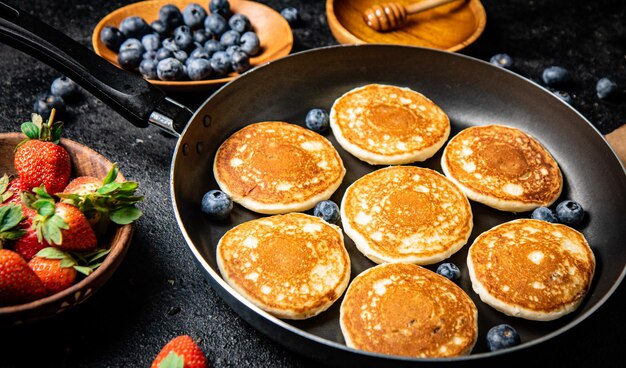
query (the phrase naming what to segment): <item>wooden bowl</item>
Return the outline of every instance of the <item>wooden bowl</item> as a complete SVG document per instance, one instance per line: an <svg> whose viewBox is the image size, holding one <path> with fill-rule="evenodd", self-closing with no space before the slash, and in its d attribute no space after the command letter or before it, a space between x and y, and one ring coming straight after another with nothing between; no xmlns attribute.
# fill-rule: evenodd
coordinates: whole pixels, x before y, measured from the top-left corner
<svg viewBox="0 0 626 368"><path fill-rule="evenodd" d="M484 30L486 23L486 16L484 8L479 0L461 0L409 16L405 25L395 30L387 32L378 32L370 28L362 18L362 13L371 6L386 1L370 0L327 0L326 5L327 18L331 31L339 43L346 44L378 43L410 45L433 48L450 51L457 51L467 46L476 40ZM388 0L406 5L420 0Z"/></svg>
<svg viewBox="0 0 626 368"><path fill-rule="evenodd" d="M293 35L289 24L281 15L266 5L250 1L238 0L229 0L232 12L247 15L260 41L261 50L259 54L250 59L250 63L254 67L282 57L289 54L293 45ZM124 18L135 15L143 18L149 23L157 19L159 10L164 4L172 4L178 6L181 10L190 3L200 3L207 10L208 1L200 2L192 0L157 0L153 1L144 1L131 4L118 9L105 16L95 27L92 34L92 43L95 53L121 68L117 60L117 53L107 48L100 39L100 31L106 26L118 27ZM227 77L197 81L172 81L148 80L153 84L167 90L187 91L207 89L218 86L236 78L239 74L232 72Z"/></svg>
<svg viewBox="0 0 626 368"><path fill-rule="evenodd" d="M85 301L108 280L121 263L126 253L131 241L133 230L133 224L112 227L107 235L108 246L111 250L100 267L91 274L70 287L60 292L38 300L19 305L0 307L0 327L19 325L54 316ZM111 167L112 163L98 153L83 145L67 139L61 139L61 144L68 152L71 158L72 168L72 177L88 175L100 178L104 178ZM14 148L25 136L20 133L0 133L0 175L6 174L16 174L13 163ZM118 180L123 180L123 176L119 173Z"/></svg>

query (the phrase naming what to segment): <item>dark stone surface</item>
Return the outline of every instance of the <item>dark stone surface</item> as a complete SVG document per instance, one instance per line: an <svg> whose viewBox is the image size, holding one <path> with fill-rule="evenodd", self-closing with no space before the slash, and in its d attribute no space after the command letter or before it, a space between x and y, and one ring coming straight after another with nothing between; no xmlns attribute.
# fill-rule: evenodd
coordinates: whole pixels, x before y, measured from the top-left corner
<svg viewBox="0 0 626 368"><path fill-rule="evenodd" d="M177 335L188 334L198 340L212 367L311 367L319 364L290 352L260 334L240 319L212 290L197 269L178 229L169 198L169 165L176 140L162 134L155 128L140 129L133 127L100 101L83 91L81 100L69 107L64 136L90 146L119 164L126 176L141 183L146 199L142 206L145 215L137 224L132 246L120 268L108 283L85 304L54 319L17 329L0 331L0 367L147 367L165 342ZM603 76L613 77L622 87L626 85L626 3L620 0L608 1L521 0L511 1L484 0L488 18L486 31L479 41L462 53L486 60L495 53L506 52L514 58L514 71L538 82L543 68L560 64L572 71L574 82L565 89L574 97L574 106L603 133L608 133L625 122L626 106L622 99L615 102L602 102L595 95L595 82ZM511 365L527 360L532 364L567 366L617 366L623 357L625 294L623 285L601 309L570 332L509 358ZM0 44L0 132L17 131L20 123L29 119L35 97L45 92L59 73L32 58ZM18 2L23 9L39 17L86 46L90 45L91 31L100 18L129 1L36 1ZM336 43L328 29L323 1L272 0L263 2L278 10L290 5L299 8L302 20L294 30L294 52ZM195 96L175 95L191 107L197 107L209 94Z"/></svg>

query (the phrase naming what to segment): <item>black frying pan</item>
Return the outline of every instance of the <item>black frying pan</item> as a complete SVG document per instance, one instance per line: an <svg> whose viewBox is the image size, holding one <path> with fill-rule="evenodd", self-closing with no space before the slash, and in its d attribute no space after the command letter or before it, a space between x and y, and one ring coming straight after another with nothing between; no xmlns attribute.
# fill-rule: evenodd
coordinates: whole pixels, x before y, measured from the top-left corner
<svg viewBox="0 0 626 368"><path fill-rule="evenodd" d="M36 20L0 3L0 39L38 57L62 71L138 126L146 126L149 121L180 135L171 168L171 195L179 226L201 270L219 295L244 319L271 338L304 355L338 365L361 366L472 365L509 359L530 347L557 336L576 325L600 307L619 285L626 272L626 214L626 175L616 156L598 132L578 113L544 89L510 72L461 55L420 48L380 45L331 47L300 53L262 66L229 83L208 99L195 114L166 98L163 93L138 77L119 70L75 42ZM278 120L302 124L307 111L316 107L330 108L333 100L348 90L367 83L385 83L409 87L425 94L446 111L452 123L452 136L465 127L486 124L502 124L520 128L534 136L546 146L559 163L564 174L565 186L561 199L572 198L584 205L588 215L581 229L594 251L598 264L589 295L574 313L552 322L532 322L505 316L482 303L472 290L465 265L467 246L450 259L463 269L460 285L475 301L479 310L479 341L471 356L446 359L410 359L362 352L345 347L338 325L339 302L321 315L305 321L283 321L270 316L241 297L221 279L215 262L215 246L224 232L236 225L260 216L236 205L228 223L214 223L200 212L200 199L206 191L217 188L212 172L212 161L217 148L228 136L251 122ZM486 331L497 323L509 323L519 331L524 344L509 350L493 353L486 351L484 340ZM480 233L500 223L529 215L505 213L472 202L475 223L470 243ZM346 177L332 199L339 203L347 186L363 175L379 168L363 163L341 149L330 133L327 137L337 147L347 169ZM352 241L345 239L351 257L353 277L373 264L357 251ZM440 153L420 165L440 170Z"/></svg>

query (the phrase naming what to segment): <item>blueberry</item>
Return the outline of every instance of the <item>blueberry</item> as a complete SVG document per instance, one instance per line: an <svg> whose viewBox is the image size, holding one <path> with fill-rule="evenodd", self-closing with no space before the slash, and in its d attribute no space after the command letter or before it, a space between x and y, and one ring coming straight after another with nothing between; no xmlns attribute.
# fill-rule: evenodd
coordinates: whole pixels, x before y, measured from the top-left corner
<svg viewBox="0 0 626 368"><path fill-rule="evenodd" d="M186 26L181 26L177 28L174 32L174 41L178 47L182 50L187 50L193 47L194 40L193 35L190 28Z"/></svg>
<svg viewBox="0 0 626 368"><path fill-rule="evenodd" d="M597 81L596 88L596 93L599 99L609 99L615 96L617 92L618 88L616 83L607 78L603 78Z"/></svg>
<svg viewBox="0 0 626 368"><path fill-rule="evenodd" d="M227 22L224 17L219 14L215 13L211 13L206 17L204 24L206 29L210 31L217 36L221 36L228 28Z"/></svg>
<svg viewBox="0 0 626 368"><path fill-rule="evenodd" d="M182 50L177 51L173 52L173 56L182 63L186 63L185 62L188 58L188 54L184 51Z"/></svg>
<svg viewBox="0 0 626 368"><path fill-rule="evenodd" d="M224 47L219 41L215 40L208 40L204 45L205 50L211 55L218 51L224 51L225 49Z"/></svg>
<svg viewBox="0 0 626 368"><path fill-rule="evenodd" d="M224 17L228 17L230 13L230 5L228 1L229 0L210 0L209 5L209 9L212 14L218 14Z"/></svg>
<svg viewBox="0 0 626 368"><path fill-rule="evenodd" d="M443 276L452 281L456 281L457 280L461 277L461 273L459 268L453 263L449 262L448 262L440 264L437 268L436 273L437 273Z"/></svg>
<svg viewBox="0 0 626 368"><path fill-rule="evenodd" d="M78 96L79 89L77 84L70 79L64 76L58 78L53 81L50 88L51 94L61 97L65 101L70 101Z"/></svg>
<svg viewBox="0 0 626 368"><path fill-rule="evenodd" d="M547 86L561 85L569 81L569 71L563 67L557 66L550 66L543 71L542 76L543 81Z"/></svg>
<svg viewBox="0 0 626 368"><path fill-rule="evenodd" d="M203 195L201 203L201 208L202 212L208 215L212 218L217 219L225 219L229 216L231 211L233 207L233 203L230 197L225 193L219 190L212 190Z"/></svg>
<svg viewBox="0 0 626 368"><path fill-rule="evenodd" d="M510 69L513 64L513 60L508 54L504 53L500 53L495 55L490 58L490 63L495 65L506 69Z"/></svg>
<svg viewBox="0 0 626 368"><path fill-rule="evenodd" d="M242 73L246 71L251 67L248 55L244 51L237 50L230 55L231 59L231 63L234 70L238 73ZM238 47L236 46L230 46L233 47Z"/></svg>
<svg viewBox="0 0 626 368"><path fill-rule="evenodd" d="M165 24L168 29L172 30L179 26L183 24L183 18L179 8L174 5L168 4L160 8L159 15L158 19Z"/></svg>
<svg viewBox="0 0 626 368"><path fill-rule="evenodd" d="M502 349L509 348L520 344L520 337L516 330L511 326L507 324L501 324L493 327L488 331L487 336L487 344L490 351L496 351Z"/></svg>
<svg viewBox="0 0 626 368"><path fill-rule="evenodd" d="M142 57L144 60L147 59L156 59L156 52L155 50L151 50L143 53Z"/></svg>
<svg viewBox="0 0 626 368"><path fill-rule="evenodd" d="M240 38L240 44L241 50L247 53L248 55L253 56L257 54L260 49L260 42L258 36L253 32L245 32Z"/></svg>
<svg viewBox="0 0 626 368"><path fill-rule="evenodd" d="M33 111L38 114L42 116L43 119L47 119L50 115L52 108L56 109L56 116L61 116L65 113L66 107L65 103L62 97L53 95L47 95L37 99L34 104Z"/></svg>
<svg viewBox="0 0 626 368"><path fill-rule="evenodd" d="M230 58L226 52L222 51L216 51L212 56L210 62L211 68L213 69L214 75L222 77L228 73L231 66L231 62Z"/></svg>
<svg viewBox="0 0 626 368"><path fill-rule="evenodd" d="M157 50L160 46L160 36L155 33L151 33L146 35L141 39L141 43L146 51L152 51Z"/></svg>
<svg viewBox="0 0 626 368"><path fill-rule="evenodd" d="M131 17L124 18L120 24L119 30L127 37L140 38L145 35L151 32L151 28L144 19L138 16L129 16Z"/></svg>
<svg viewBox="0 0 626 368"><path fill-rule="evenodd" d="M559 221L554 212L550 209L546 207L537 207L531 214L531 218L533 219L546 221L552 223L558 223Z"/></svg>
<svg viewBox="0 0 626 368"><path fill-rule="evenodd" d="M162 47L156 51L155 59L158 61L168 58L173 57L173 52L167 49Z"/></svg>
<svg viewBox="0 0 626 368"><path fill-rule="evenodd" d="M105 26L102 30L100 34L100 40L104 43L106 47L113 51L117 52L124 41L126 37L118 28L109 26Z"/></svg>
<svg viewBox="0 0 626 368"><path fill-rule="evenodd" d="M299 14L297 9L292 7L288 7L283 9L280 11L281 16L291 25L292 25L296 24L299 18Z"/></svg>
<svg viewBox="0 0 626 368"><path fill-rule="evenodd" d="M143 60L142 60L139 66L139 71L143 76L143 77L147 79L154 80L158 79L157 71L157 67L158 61L154 59L145 59Z"/></svg>
<svg viewBox="0 0 626 368"><path fill-rule="evenodd" d="M189 55L188 61L192 59L199 58L205 59L208 60L210 59L210 56L208 52L202 47L201 47L193 50Z"/></svg>
<svg viewBox="0 0 626 368"><path fill-rule="evenodd" d="M200 80L207 79L210 75L212 71L209 60L205 59L198 58L188 59L187 68L187 74L190 80Z"/></svg>
<svg viewBox="0 0 626 368"><path fill-rule="evenodd" d="M196 3L191 3L184 8L182 12L183 20L184 24L185 24L191 28L194 29L202 27L205 19L207 17L207 13L205 9L200 5Z"/></svg>
<svg viewBox="0 0 626 368"><path fill-rule="evenodd" d="M123 52L122 51L131 49L140 51L141 53L145 52L143 45L140 40L133 38L128 38L128 39L124 41L120 47L119 52Z"/></svg>
<svg viewBox="0 0 626 368"><path fill-rule="evenodd" d="M220 39L220 43L226 47L234 45L238 45L241 37L239 32L232 30L228 30L230 31L227 31L222 35Z"/></svg>
<svg viewBox="0 0 626 368"><path fill-rule="evenodd" d="M184 75L183 68L183 64L178 60L174 58L168 58L162 60L158 62L157 67L157 74L159 79L172 81L173 80L181 80Z"/></svg>
<svg viewBox="0 0 626 368"><path fill-rule="evenodd" d="M198 29L193 32L193 37L194 41L203 45L209 40L212 39L213 35L212 32L206 29Z"/></svg>
<svg viewBox="0 0 626 368"><path fill-rule="evenodd" d="M169 35L169 29L166 24L162 21L157 19L150 24L151 28L159 35L161 39L167 38Z"/></svg>
<svg viewBox="0 0 626 368"><path fill-rule="evenodd" d="M228 23L231 29L240 33L243 33L251 30L251 25L250 21L248 17L242 14L235 14L228 19Z"/></svg>
<svg viewBox="0 0 626 368"><path fill-rule="evenodd" d="M555 91L552 93L565 102L571 105L572 105L574 101L573 100L570 94L564 91Z"/></svg>
<svg viewBox="0 0 626 368"><path fill-rule="evenodd" d="M311 130L319 133L323 133L328 129L329 125L329 118L328 114L324 109L314 108L309 111L306 116L305 121L306 127Z"/></svg>
<svg viewBox="0 0 626 368"><path fill-rule="evenodd" d="M239 45L233 45L228 47L227 47L225 51L231 58L233 54L238 51L242 51Z"/></svg>
<svg viewBox="0 0 626 368"><path fill-rule="evenodd" d="M162 41L162 47L172 52L180 50L179 46L176 43L173 38L168 38Z"/></svg>
<svg viewBox="0 0 626 368"><path fill-rule="evenodd" d="M314 208L313 212L314 216L320 217L327 222L331 224L336 224L338 221L340 216L339 212L339 208L337 204L330 200L324 200L319 202L318 202Z"/></svg>
<svg viewBox="0 0 626 368"><path fill-rule="evenodd" d="M556 208L556 215L558 219L561 223L569 226L576 225L582 222L584 215L584 211L582 206L578 203L574 201L570 200L566 200L559 203Z"/></svg>
<svg viewBox="0 0 626 368"><path fill-rule="evenodd" d="M122 68L128 70L132 71L136 70L143 59L143 52L140 50L132 48L127 49L123 49L119 52L118 57L118 62Z"/></svg>

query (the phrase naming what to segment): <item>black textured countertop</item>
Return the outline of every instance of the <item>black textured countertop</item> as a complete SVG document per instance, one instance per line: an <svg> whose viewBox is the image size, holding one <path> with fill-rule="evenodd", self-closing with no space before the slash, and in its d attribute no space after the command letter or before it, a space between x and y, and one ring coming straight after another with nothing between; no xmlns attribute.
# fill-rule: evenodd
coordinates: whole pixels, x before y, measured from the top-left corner
<svg viewBox="0 0 626 368"><path fill-rule="evenodd" d="M188 334L198 341L213 367L313 367L321 364L291 352L262 335L238 317L213 291L197 268L178 228L170 202L169 187L169 167L176 140L162 134L154 127L143 129L135 128L104 104L84 91L79 102L68 107L64 136L87 145L119 164L126 176L141 183L146 199L142 206L145 215L137 224L132 245L123 263L108 283L84 304L53 319L20 328L0 331L0 367L147 367L164 344L177 335ZM487 15L487 26L482 38L462 53L485 60L495 53L506 52L514 58L513 70L539 83L542 70L549 65L561 65L571 70L574 82L566 89L573 97L575 107L605 135L626 122L626 105L623 101L603 102L595 96L595 82L602 77L611 77L622 86L626 86L626 3L620 0L606 1L523 0L509 1L483 0ZM570 331L512 357L510 365L527 364L614 367L624 359L626 294L623 285L598 311ZM18 131L20 123L29 119L35 97L45 92L59 73L33 58L0 44L0 132ZM33 0L14 3L90 48L92 29L103 15L131 1L51 1ZM263 2L278 10L290 5L299 9L302 21L294 30L294 52L336 43L326 23L325 1L272 0ZM210 93L174 96L194 109L205 100Z"/></svg>

